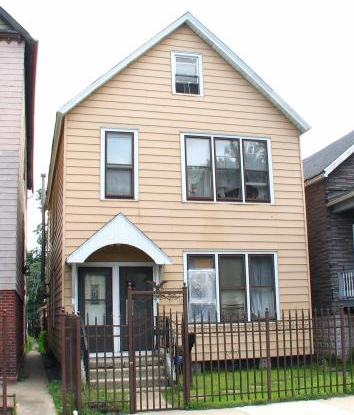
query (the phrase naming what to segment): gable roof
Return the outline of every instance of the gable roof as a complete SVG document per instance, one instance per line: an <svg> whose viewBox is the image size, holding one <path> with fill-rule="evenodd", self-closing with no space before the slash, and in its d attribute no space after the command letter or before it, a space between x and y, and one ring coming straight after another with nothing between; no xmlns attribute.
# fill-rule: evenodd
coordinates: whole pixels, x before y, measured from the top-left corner
<svg viewBox="0 0 354 415"><path fill-rule="evenodd" d="M197 19L192 14L187 12L173 23L143 45L82 91L66 104L60 108L56 115L56 120L54 134L51 160L48 181L48 196L50 192L53 164L55 160L56 153L64 116L80 103L87 98L94 92L164 39L180 27L185 24L205 41L209 45L239 73L245 77L248 81L288 118L302 134L311 128L303 118L294 110L242 60Z"/></svg>
<svg viewBox="0 0 354 415"><path fill-rule="evenodd" d="M304 176L305 182L318 176L326 177L336 168L352 154L354 153L354 130L346 135L309 157L303 161L304 171Z"/></svg>
<svg viewBox="0 0 354 415"><path fill-rule="evenodd" d="M34 120L35 98L35 88L36 72L37 58L38 42L32 38L30 34L9 14L0 6L0 19L9 27L0 29L0 39L10 40L14 39L19 41L24 39L25 45L25 87L26 139L27 167L27 188L33 191L33 158L34 136Z"/></svg>
<svg viewBox="0 0 354 415"><path fill-rule="evenodd" d="M155 263L159 265L172 264L172 262L165 252L164 252L123 214L121 212L88 239L67 258L67 263L82 263L93 253L99 249L109 245L118 244L124 244L136 247L144 252L153 259Z"/></svg>

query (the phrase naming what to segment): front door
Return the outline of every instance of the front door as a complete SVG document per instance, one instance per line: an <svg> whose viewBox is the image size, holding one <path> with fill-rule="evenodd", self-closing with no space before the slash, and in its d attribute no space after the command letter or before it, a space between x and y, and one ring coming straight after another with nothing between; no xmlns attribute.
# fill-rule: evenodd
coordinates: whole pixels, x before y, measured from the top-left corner
<svg viewBox="0 0 354 415"><path fill-rule="evenodd" d="M86 326L86 333L88 340L89 352L112 352L113 348L112 317L112 268L88 267L80 267L78 270L78 280L79 298L78 305L80 314Z"/></svg>
<svg viewBox="0 0 354 415"><path fill-rule="evenodd" d="M153 321L154 317L153 308L153 297L149 295L143 295L135 294L133 298L134 309L133 310L134 337L135 351L144 350L152 350L153 342ZM153 291L153 267L120 267L119 275L120 281L120 311L122 324L127 324L128 317L127 312L127 307L128 285L131 284L133 291ZM122 327L121 336L121 345L122 351L128 351L128 343L127 328Z"/></svg>

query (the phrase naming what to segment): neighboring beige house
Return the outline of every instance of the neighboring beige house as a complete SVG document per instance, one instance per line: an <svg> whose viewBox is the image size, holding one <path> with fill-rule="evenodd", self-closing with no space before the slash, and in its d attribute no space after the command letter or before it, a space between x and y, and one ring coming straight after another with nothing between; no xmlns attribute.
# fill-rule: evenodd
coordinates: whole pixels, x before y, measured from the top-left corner
<svg viewBox="0 0 354 415"><path fill-rule="evenodd" d="M49 213L49 282L50 286L49 323L50 344L56 355L60 355L60 330L59 317L62 306L68 311L78 311L86 321L105 318L116 324L125 317L127 283L131 281L137 289L148 290L150 280L167 282L163 288L180 288L185 280L189 289L189 311L200 316L215 315L218 320L245 312L248 319L268 308L272 317L278 317L283 309L311 309L302 167L299 136L311 127L237 56L191 14L187 13L137 50L61 108L57 113L48 182L47 204Z"/></svg>
<svg viewBox="0 0 354 415"><path fill-rule="evenodd" d="M9 350L10 355L7 360L8 376L15 379L23 352L25 311L24 290L26 201L27 190L33 190L33 147L35 82L37 53L37 43L20 24L13 19L5 10L0 7L0 317L3 310L7 311ZM2 347L0 339L0 377L1 375ZM0 333L2 331L0 321Z"/></svg>

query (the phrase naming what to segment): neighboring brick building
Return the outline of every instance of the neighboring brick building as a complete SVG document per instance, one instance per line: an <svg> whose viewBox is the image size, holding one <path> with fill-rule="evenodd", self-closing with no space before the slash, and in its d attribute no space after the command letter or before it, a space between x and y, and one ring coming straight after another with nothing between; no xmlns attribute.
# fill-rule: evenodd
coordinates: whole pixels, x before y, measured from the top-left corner
<svg viewBox="0 0 354 415"><path fill-rule="evenodd" d="M25 253L26 197L27 190L33 190L33 148L35 78L37 54L37 44L23 27L18 24L7 12L0 7L0 316L3 310L7 310L8 346L9 356L7 360L8 374L9 378L16 378L18 366L23 352L25 313L25 290L24 275ZM0 338L0 376L2 376L2 343ZM2 329L0 320L0 334Z"/></svg>
<svg viewBox="0 0 354 415"><path fill-rule="evenodd" d="M313 307L354 307L354 244L353 240L354 230L354 131L304 160L304 171L307 214L309 251L312 292Z"/></svg>

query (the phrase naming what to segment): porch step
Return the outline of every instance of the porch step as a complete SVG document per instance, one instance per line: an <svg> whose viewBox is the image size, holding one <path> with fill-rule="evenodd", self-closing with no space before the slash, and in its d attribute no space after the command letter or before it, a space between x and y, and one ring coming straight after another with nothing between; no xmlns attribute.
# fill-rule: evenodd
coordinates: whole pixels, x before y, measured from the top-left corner
<svg viewBox="0 0 354 415"><path fill-rule="evenodd" d="M100 357L96 359L95 357L90 357L89 362L89 369L104 368L115 368L115 369L123 367L124 368L129 368L129 360L127 356L122 357L118 356L113 358L111 357L104 358ZM136 366L157 366L160 359L160 366L163 362L163 355L149 355L140 357L137 355L135 360L136 362Z"/></svg>
<svg viewBox="0 0 354 415"><path fill-rule="evenodd" d="M129 390L129 377L123 378L123 382L121 378L114 380L112 376L106 379L104 378L95 379L90 378L90 386L94 391L97 387L101 390L106 388L108 392L114 390L119 391L120 389ZM136 382L136 387L145 391L147 387L152 390L152 385L154 385L155 390L161 387L162 391L167 381L165 375L161 374L161 377L147 376L137 377Z"/></svg>
<svg viewBox="0 0 354 415"><path fill-rule="evenodd" d="M89 372L90 376L90 379L97 379L95 378L103 379L106 377L111 378L115 377L116 380L129 377L129 367L108 368L101 367L96 369L97 368L90 368ZM136 366L136 372L137 380L141 376L153 376L158 377L160 372L161 377L164 373L164 367L160 361L160 368L157 364L153 366L147 366L143 365L139 366Z"/></svg>

